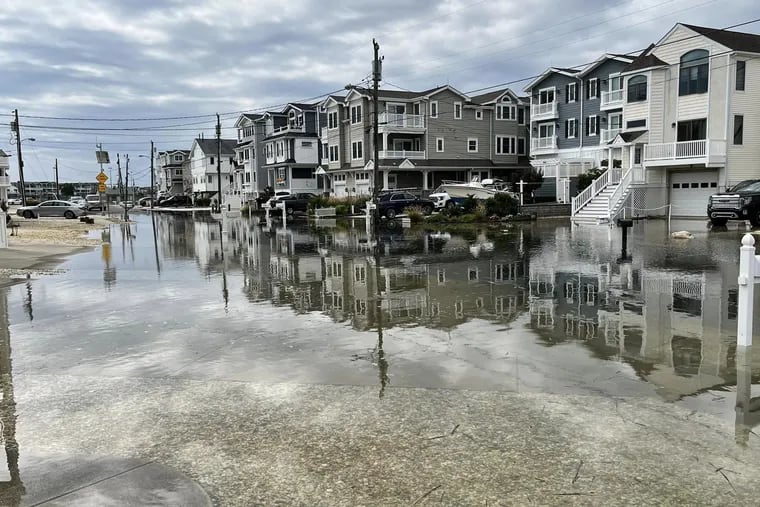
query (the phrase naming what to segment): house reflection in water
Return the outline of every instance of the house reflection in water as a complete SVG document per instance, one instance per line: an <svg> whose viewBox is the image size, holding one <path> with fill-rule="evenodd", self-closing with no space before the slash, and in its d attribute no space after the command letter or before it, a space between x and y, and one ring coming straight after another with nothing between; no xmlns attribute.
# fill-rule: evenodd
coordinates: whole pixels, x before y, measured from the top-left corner
<svg viewBox="0 0 760 507"><path fill-rule="evenodd" d="M16 406L13 382L10 334L8 314L8 288L0 286L0 426L2 442L0 448L0 454L4 454L4 459L0 459L0 505L19 505L25 492L25 488L21 480L18 463L19 459L19 448L16 439Z"/></svg>
<svg viewBox="0 0 760 507"><path fill-rule="evenodd" d="M224 255L236 258L245 275L245 295L254 302L270 300L274 305L288 306L298 313L321 312L337 322L348 322L357 330L375 329L378 317L373 300L380 293L383 328L419 326L449 331L473 318L494 322L503 330L524 322L547 347L570 342L582 343L594 356L607 360L619 360L630 365L640 378L654 385L662 398L673 401L709 388L733 383L735 372L736 285L737 269L731 259L718 263L716 255L690 256L695 267L672 268L673 261L656 252L647 258L646 252L635 253L632 264L617 264L609 230L575 232L570 227L529 224L491 233L473 231L460 234L431 233L414 229L384 229L378 237L379 269L375 269L374 242L361 223L342 227L322 228L296 223L286 228L254 219L228 220ZM213 232L206 238L196 222L195 250L201 266L215 261Z"/></svg>

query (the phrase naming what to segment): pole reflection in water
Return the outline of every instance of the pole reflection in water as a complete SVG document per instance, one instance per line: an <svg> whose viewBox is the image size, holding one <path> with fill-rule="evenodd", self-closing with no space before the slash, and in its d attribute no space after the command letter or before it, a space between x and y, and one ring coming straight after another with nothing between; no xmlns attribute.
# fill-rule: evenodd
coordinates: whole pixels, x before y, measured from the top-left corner
<svg viewBox="0 0 760 507"><path fill-rule="evenodd" d="M219 229L219 237L221 260L222 280L223 284L222 293L223 296L225 313L229 312L228 311L229 295L227 284L226 270L225 261L223 241L223 236L224 230L222 221L218 221Z"/></svg>
<svg viewBox="0 0 760 507"><path fill-rule="evenodd" d="M739 346L736 353L736 365L737 383L735 431L736 443L743 446L747 445L750 433L757 435L752 429L760 424L760 397L752 397L752 346L743 347Z"/></svg>
<svg viewBox="0 0 760 507"><path fill-rule="evenodd" d="M157 229L156 223L156 219L155 215L151 212L151 220L153 236L154 251L156 264L157 273L160 277L161 271L160 262L158 250Z"/></svg>
<svg viewBox="0 0 760 507"><path fill-rule="evenodd" d="M23 304L25 312L29 318L30 322L34 320L33 312L32 295L32 285L30 275L27 274L26 291Z"/></svg>
<svg viewBox="0 0 760 507"><path fill-rule="evenodd" d="M0 403L0 422L2 426L2 450L5 454L7 466L7 472L0 467L0 505L18 505L26 491L20 476L18 464L19 456L19 448L15 437L16 419L16 408L12 377L10 334L8 315L8 288L0 288L0 392L2 396Z"/></svg>
<svg viewBox="0 0 760 507"><path fill-rule="evenodd" d="M389 383L388 362L385 357L383 337L383 318L382 295L380 282L381 278L380 255L379 226L378 220L375 217L372 237L374 241L373 255L375 276L375 303L376 321L378 337L377 345L375 349L375 354L377 358L378 372L380 384L379 398L383 399L386 387Z"/></svg>
<svg viewBox="0 0 760 507"><path fill-rule="evenodd" d="M110 229L104 229L101 235L102 243L102 248L101 255L104 262L104 267L103 278L105 287L110 290L116 281L116 268L111 266L111 255L112 257L111 246ZM122 226L122 235L126 234L129 232L124 230L124 226Z"/></svg>

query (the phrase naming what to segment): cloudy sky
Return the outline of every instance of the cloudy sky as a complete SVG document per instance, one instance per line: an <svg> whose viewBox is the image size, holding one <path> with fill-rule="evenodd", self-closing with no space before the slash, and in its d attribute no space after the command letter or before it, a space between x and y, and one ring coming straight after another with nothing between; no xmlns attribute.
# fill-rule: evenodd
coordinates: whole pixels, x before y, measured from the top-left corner
<svg viewBox="0 0 760 507"><path fill-rule="evenodd" d="M4 0L0 15L0 117L7 126L12 109L21 111L22 138L34 137L36 141L23 141L26 180L52 180L54 159L58 157L61 181L92 180L97 172L93 146L100 141L115 162L115 153L130 154L131 168L144 182L149 181L148 160L137 156L149 153L149 140L154 140L158 149L189 149L199 131L213 137L214 113L222 113L224 137L234 137L233 123L241 110L279 109L283 103L313 98L365 80L370 70L373 37L378 39L384 59L384 88L426 89L446 82L465 92L509 82L519 92L530 78L550 66L573 66L592 61L603 52L628 52L642 49L662 36L678 21L720 28L758 18L757 0L530 0L396 0L343 2L335 0L58 0ZM0 149L16 154L8 127L0 139ZM760 33L759 23L741 27L742 31ZM10 167L16 168L15 154Z"/></svg>

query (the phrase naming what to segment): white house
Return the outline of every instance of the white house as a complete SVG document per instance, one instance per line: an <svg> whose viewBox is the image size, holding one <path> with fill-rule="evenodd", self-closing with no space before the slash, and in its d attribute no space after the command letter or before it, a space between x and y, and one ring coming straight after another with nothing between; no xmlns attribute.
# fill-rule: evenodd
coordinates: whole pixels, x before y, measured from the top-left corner
<svg viewBox="0 0 760 507"><path fill-rule="evenodd" d="M218 189L217 170L218 147L216 139L209 139L195 138L190 153L190 169L192 176L192 190L195 197L217 198ZM232 172L235 166L235 153L236 139L221 139L221 146L220 170L221 176L221 189L223 194L229 189Z"/></svg>
<svg viewBox="0 0 760 507"><path fill-rule="evenodd" d="M705 217L707 202L710 195L742 180L760 177L760 118L757 106L760 101L760 60L760 35L693 26L678 23L657 43L652 45L622 71L625 98L622 110L622 130L608 145L608 161L621 160L621 169L608 176L608 185L597 185L591 193L598 192L597 197L581 194L573 204L579 215L584 215L583 209L599 208L600 200L610 207L604 213L612 212L630 197L634 210L648 210L644 214L667 214L669 204L673 216Z"/></svg>

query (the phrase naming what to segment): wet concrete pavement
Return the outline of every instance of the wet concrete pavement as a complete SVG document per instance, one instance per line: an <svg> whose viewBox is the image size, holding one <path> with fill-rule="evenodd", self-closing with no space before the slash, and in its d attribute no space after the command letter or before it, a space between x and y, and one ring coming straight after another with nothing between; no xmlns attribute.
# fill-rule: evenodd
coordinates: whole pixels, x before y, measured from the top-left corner
<svg viewBox="0 0 760 507"><path fill-rule="evenodd" d="M142 217L132 229L112 228L110 247L70 258L59 275L24 282L0 293L0 317L11 324L0 327L5 448L19 450L17 485L0 485L0 493L11 499L20 480L26 492L18 500L26 506L76 490L78 496L61 496L55 503L104 502L175 504L209 501L221 505L461 505L538 504L751 503L760 481L753 393L757 396L758 353L736 350L732 292L736 286L735 262L741 230L697 231L692 243L669 241L660 221L636 226L631 266L617 266L618 231L601 228L575 231L562 223L450 234L391 231L382 238L382 257L368 256L368 240L356 229L315 230L296 224L284 230L276 224L228 223L220 235L218 223L165 217L155 227ZM91 463L111 463L126 474L101 482ZM124 484L143 484L142 469L163 471L150 489L124 489Z"/></svg>

